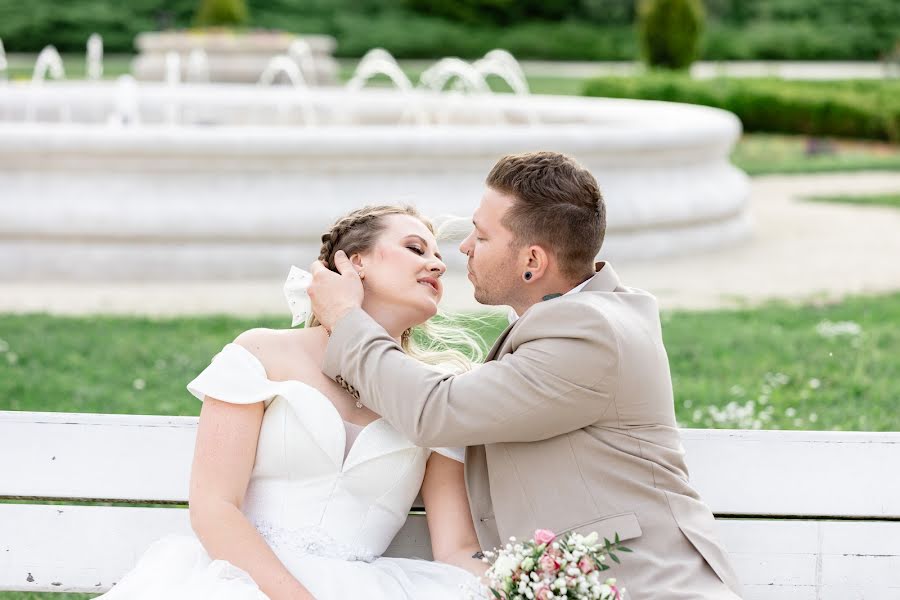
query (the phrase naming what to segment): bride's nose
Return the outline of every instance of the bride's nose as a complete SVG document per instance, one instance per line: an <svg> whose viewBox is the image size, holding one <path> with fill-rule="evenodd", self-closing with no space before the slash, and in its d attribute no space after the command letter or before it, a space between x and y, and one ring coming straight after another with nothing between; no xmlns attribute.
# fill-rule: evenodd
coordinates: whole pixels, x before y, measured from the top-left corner
<svg viewBox="0 0 900 600"><path fill-rule="evenodd" d="M429 267L429 271L435 276L439 278L446 272L446 266L441 260L437 260Z"/></svg>

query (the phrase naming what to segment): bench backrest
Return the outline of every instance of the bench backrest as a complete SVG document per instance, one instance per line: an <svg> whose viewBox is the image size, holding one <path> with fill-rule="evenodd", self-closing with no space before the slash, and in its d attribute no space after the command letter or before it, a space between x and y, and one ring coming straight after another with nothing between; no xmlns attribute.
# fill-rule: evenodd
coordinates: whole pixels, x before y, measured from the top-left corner
<svg viewBox="0 0 900 600"><path fill-rule="evenodd" d="M692 482L717 516L721 535L741 579L746 600L864 598L871 600L900 599L900 433L707 430L681 430ZM128 570L151 542L168 533L188 533L190 529L185 507L197 418L181 417L11 412L0 411L0 590L103 592ZM425 517L414 513L389 550L389 555L431 558ZM114 502L117 506L83 505L87 501Z"/></svg>

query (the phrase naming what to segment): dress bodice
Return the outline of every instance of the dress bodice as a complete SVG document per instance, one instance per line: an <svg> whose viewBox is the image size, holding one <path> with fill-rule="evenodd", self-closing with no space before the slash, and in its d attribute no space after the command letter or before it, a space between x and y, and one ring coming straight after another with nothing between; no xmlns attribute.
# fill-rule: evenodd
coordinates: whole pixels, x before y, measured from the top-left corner
<svg viewBox="0 0 900 600"><path fill-rule="evenodd" d="M322 392L300 381L272 381L267 378L265 368L253 354L238 344L228 344L188 386L190 392L201 399L207 396L226 402L248 404L262 401L265 405L255 460L242 509L278 554L313 553L348 559L370 560L382 554L404 523L421 486L430 449L416 447L385 420L380 418L363 427L345 458L346 429L339 412ZM462 461L462 450L436 449L442 453Z"/></svg>

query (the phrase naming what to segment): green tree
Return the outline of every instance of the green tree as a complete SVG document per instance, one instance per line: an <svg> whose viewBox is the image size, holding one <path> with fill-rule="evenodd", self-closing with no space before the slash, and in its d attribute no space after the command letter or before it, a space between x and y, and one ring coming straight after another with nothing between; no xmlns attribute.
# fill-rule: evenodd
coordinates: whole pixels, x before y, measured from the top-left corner
<svg viewBox="0 0 900 600"><path fill-rule="evenodd" d="M704 28L705 14L700 0L642 0L639 6L638 17L639 38L644 60L649 66L676 70L687 69L699 55L701 36Z"/></svg>
<svg viewBox="0 0 900 600"><path fill-rule="evenodd" d="M194 20L196 25L200 27L231 27L245 25L248 20L248 11L244 0L201 0Z"/></svg>

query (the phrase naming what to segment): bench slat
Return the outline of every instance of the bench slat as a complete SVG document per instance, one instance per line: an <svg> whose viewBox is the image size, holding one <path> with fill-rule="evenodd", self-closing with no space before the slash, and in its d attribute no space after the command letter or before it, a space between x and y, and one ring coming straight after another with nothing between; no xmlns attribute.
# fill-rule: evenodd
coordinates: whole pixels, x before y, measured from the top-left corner
<svg viewBox="0 0 900 600"><path fill-rule="evenodd" d="M900 433L702 430L685 428L682 432L692 482L716 514L738 516L852 517L900 520L900 479L891 475L900 471ZM0 497L90 498L154 502L186 501L197 418L179 417L12 412L0 410Z"/></svg>
<svg viewBox="0 0 900 600"><path fill-rule="evenodd" d="M682 429L682 435L691 482L717 515L747 515L900 519L900 479L893 474L900 472L900 433L788 431L759 431Z"/></svg>
<svg viewBox="0 0 900 600"><path fill-rule="evenodd" d="M872 600L896 600L900 595L900 522L790 521L719 519L720 534L744 586L744 600L844 600L852 596ZM31 591L51 591L104 592L128 570L151 542L168 533L190 533L190 528L186 509L174 508L107 507L81 506L0 504L0 589ZM412 515L387 554L430 558L427 528L423 515Z"/></svg>
<svg viewBox="0 0 900 600"><path fill-rule="evenodd" d="M0 496L124 500L155 502L175 501L186 502L197 418L185 417L12 412L0 412Z"/></svg>

